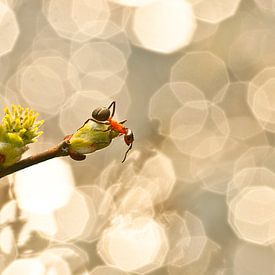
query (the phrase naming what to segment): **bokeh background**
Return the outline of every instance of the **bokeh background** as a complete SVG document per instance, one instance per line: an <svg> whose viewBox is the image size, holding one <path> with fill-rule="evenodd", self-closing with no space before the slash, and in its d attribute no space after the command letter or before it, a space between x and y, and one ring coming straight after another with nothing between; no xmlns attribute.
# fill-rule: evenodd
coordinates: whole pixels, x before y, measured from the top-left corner
<svg viewBox="0 0 275 275"><path fill-rule="evenodd" d="M1 180L0 200L0 269L2 274L67 275L73 274L108 275L140 274L163 275L201 274L218 275L275 275L275 151L274 147L275 115L275 0L43 0L0 0L0 109L13 104L20 104L38 111L45 122L43 127L44 135L27 151L26 156L40 152L60 142L64 136L72 133L81 126L95 108L109 105L114 99L117 104L115 119L120 120L128 119L127 125L135 134L134 146L125 163L120 163L127 148L122 137L115 139L109 147L89 155L85 161L78 162L65 158L54 159L24 170Z"/></svg>

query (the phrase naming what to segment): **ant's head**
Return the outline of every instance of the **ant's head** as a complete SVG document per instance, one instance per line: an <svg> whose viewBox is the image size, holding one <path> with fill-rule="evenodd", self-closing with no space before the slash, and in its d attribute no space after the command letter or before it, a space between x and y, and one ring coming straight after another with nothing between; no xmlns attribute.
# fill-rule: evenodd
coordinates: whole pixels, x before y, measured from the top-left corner
<svg viewBox="0 0 275 275"><path fill-rule="evenodd" d="M127 131L125 135L124 136L124 140L125 142L128 146L132 144L134 140L134 136L132 130L128 129L127 130Z"/></svg>

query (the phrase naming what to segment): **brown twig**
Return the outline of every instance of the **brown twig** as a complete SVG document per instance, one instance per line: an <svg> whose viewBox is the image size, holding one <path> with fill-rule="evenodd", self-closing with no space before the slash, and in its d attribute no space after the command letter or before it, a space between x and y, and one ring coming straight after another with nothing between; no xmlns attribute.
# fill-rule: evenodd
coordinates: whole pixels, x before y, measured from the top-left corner
<svg viewBox="0 0 275 275"><path fill-rule="evenodd" d="M0 178L1 178L8 175L18 171L20 170L50 159L57 157L64 156L68 156L69 154L69 144L67 140L65 140L53 148L51 148L44 152L31 156L17 162L9 167L0 169Z"/></svg>

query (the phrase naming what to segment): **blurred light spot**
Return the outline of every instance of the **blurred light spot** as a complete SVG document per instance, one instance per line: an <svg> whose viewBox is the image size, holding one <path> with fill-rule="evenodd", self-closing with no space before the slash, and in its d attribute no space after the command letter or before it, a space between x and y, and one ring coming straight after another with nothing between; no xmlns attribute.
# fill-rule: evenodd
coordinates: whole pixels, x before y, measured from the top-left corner
<svg viewBox="0 0 275 275"><path fill-rule="evenodd" d="M233 268L219 268L215 274L216 275L222 275L233 274L234 273Z"/></svg>
<svg viewBox="0 0 275 275"><path fill-rule="evenodd" d="M45 111L50 112L57 111L57 107L61 105L65 99L65 95L61 80L56 74L49 70L45 67L39 66L28 66L22 74L21 85L21 92L23 96L27 101L31 105L36 109Z"/></svg>
<svg viewBox="0 0 275 275"><path fill-rule="evenodd" d="M217 257L216 257L220 251L220 247L214 242L208 239L207 240L207 241L202 253L199 258L195 261L189 264L179 265L169 265L167 269L170 275L191 275L198 274L202 275L203 274L207 274L209 270L211 274L220 275L222 274L218 273L217 272Z"/></svg>
<svg viewBox="0 0 275 275"><path fill-rule="evenodd" d="M268 131L275 132L275 98L273 94L273 90L275 86L275 67L270 67L263 70L255 76L249 85L248 95L247 100L250 108L262 127Z"/></svg>
<svg viewBox="0 0 275 275"><path fill-rule="evenodd" d="M31 64L39 66L44 66L58 75L61 80L65 90L66 95L70 92L80 87L79 80L79 75L77 69L66 59L68 58L63 58L61 54L63 52L56 53L56 55L50 51L49 52L45 51L46 52L42 51L43 52L37 52L37 58L31 58L31 56L35 54L33 52L30 57L33 62L29 63ZM23 66L25 65L23 62ZM55 45L56 47L56 42Z"/></svg>
<svg viewBox="0 0 275 275"><path fill-rule="evenodd" d="M234 213L235 217L244 221L253 221L253 223L260 224L268 222L274 217L275 209L274 203L275 197L275 190L269 187L265 186L260 186L256 187L248 187L244 188L240 194L236 196L233 203Z"/></svg>
<svg viewBox="0 0 275 275"><path fill-rule="evenodd" d="M9 6L1 2L0 3L0 42L1 40L0 49L0 57L3 55L8 53L12 51L13 49L19 34L19 29L16 18L14 13L10 8Z"/></svg>
<svg viewBox="0 0 275 275"><path fill-rule="evenodd" d="M263 11L269 13L273 13L274 15L275 9L275 4L274 0L254 0L254 1L259 8L263 10Z"/></svg>
<svg viewBox="0 0 275 275"><path fill-rule="evenodd" d="M22 0L1 0L0 2L4 3L4 4L9 6L9 7L13 9L13 8L17 8L16 7L21 5L22 4Z"/></svg>
<svg viewBox="0 0 275 275"><path fill-rule="evenodd" d="M46 271L46 273L44 274L51 275L72 275L69 265L62 257L56 254L50 252L46 250L39 256L40 261L44 264Z"/></svg>
<svg viewBox="0 0 275 275"><path fill-rule="evenodd" d="M213 23L217 23L224 20L229 17L232 16L236 13L240 0L221 0L223 1L217 0L202 0L197 3L193 6L196 17L202 20Z"/></svg>
<svg viewBox="0 0 275 275"><path fill-rule="evenodd" d="M15 178L15 185L14 187L19 207L24 210L33 213L37 213L44 214L49 213L65 205L70 200L74 187L74 180L70 166L63 160L57 158L33 166L16 173Z"/></svg>
<svg viewBox="0 0 275 275"><path fill-rule="evenodd" d="M104 173L101 178L100 184L106 187L106 182L113 183L108 190L112 195L122 203L120 211L135 215L137 213L141 214L140 211L145 211L144 215L152 215L154 212L152 208L152 204L160 203L168 198L172 191L176 181L176 178L172 164L170 159L160 152L155 152L155 155L147 160L138 174L133 164L128 166L120 172L119 166L112 165L107 171L106 174ZM143 205L139 207L140 201L135 199L132 206L127 206L130 202L135 193L137 192L136 196L140 196L140 199L145 201ZM126 205L122 204L126 203Z"/></svg>
<svg viewBox="0 0 275 275"><path fill-rule="evenodd" d="M3 95L3 91L5 90L4 86L3 88L0 81L0 88L1 92L0 99L0 109L3 110L6 106L10 106L11 104L7 98ZM0 61L1 63L1 59L0 57Z"/></svg>
<svg viewBox="0 0 275 275"><path fill-rule="evenodd" d="M79 191L74 191L69 201L62 207L56 210L54 214L57 226L57 231L54 236L54 239L61 241L66 241L80 237L84 230L87 224L89 217L90 213L88 208L89 204L88 205L87 198Z"/></svg>
<svg viewBox="0 0 275 275"><path fill-rule="evenodd" d="M172 0L168 1L164 0L157 0L145 6L136 9L133 16L132 29L138 40L138 45L150 50L162 53L171 53L189 44L190 43L194 32L196 28L196 21L195 21L191 5L186 0Z"/></svg>
<svg viewBox="0 0 275 275"><path fill-rule="evenodd" d="M79 87L78 80L79 82L78 75L76 68L66 60L60 56L56 55L40 56L34 58L30 55L25 61L21 63L21 67L15 75L15 89L18 89L20 93L27 102L29 104L38 111L53 115L59 110L60 106L64 103L66 96L73 92L75 88Z"/></svg>
<svg viewBox="0 0 275 275"><path fill-rule="evenodd" d="M159 203L168 199L171 193L176 182L176 177L172 163L170 159L159 151L155 156L147 160L140 172L139 176L147 178L149 182L153 183L156 188L153 190L147 189L145 185L141 185L144 189L150 193L154 203ZM137 177L137 185L138 183L138 179Z"/></svg>
<svg viewBox="0 0 275 275"><path fill-rule="evenodd" d="M106 225L109 221L111 214L116 211L116 207L113 201L113 198L110 193L95 185L90 186L80 186L79 189L88 197L91 204L89 208L90 215L85 228L81 234L80 239L90 242L95 241L100 235Z"/></svg>
<svg viewBox="0 0 275 275"><path fill-rule="evenodd" d="M88 274L93 275L107 275L105 274L112 275L127 275L128 273L123 271L110 266L98 266L96 267Z"/></svg>
<svg viewBox="0 0 275 275"><path fill-rule="evenodd" d="M13 74L8 80L3 90L4 92L5 90L4 95L6 99L7 97L8 102L12 103L13 104L22 104L22 98L20 97L20 93L18 93L17 84L18 80L17 78L17 74Z"/></svg>
<svg viewBox="0 0 275 275"><path fill-rule="evenodd" d="M254 168L264 168L269 170L275 173L275 148L272 146L268 144L269 145L251 147L245 152L235 161L235 165L234 169L236 174L246 168L252 168L251 172L252 174ZM260 169L259 172L261 171Z"/></svg>
<svg viewBox="0 0 275 275"><path fill-rule="evenodd" d="M36 255L38 254L50 245L50 241L39 234L40 232L33 230L29 227L27 226L23 226L18 233L17 242L16 240L17 247L19 252L17 253L22 257L30 257L30 255Z"/></svg>
<svg viewBox="0 0 275 275"><path fill-rule="evenodd" d="M117 75L114 74L107 77L103 77L103 78L92 73L88 74L86 74L81 80L81 89L84 90L95 90L100 91L107 96L111 96L121 91L122 87L125 85L125 81ZM102 74L107 75L108 75L108 72Z"/></svg>
<svg viewBox="0 0 275 275"><path fill-rule="evenodd" d="M107 189L115 180L116 182L118 166L115 160L114 160L110 162L109 162L101 172L97 180L98 184L99 187L103 189ZM135 174L132 168L133 165L131 164L127 166L123 172L131 171L131 176L134 176Z"/></svg>
<svg viewBox="0 0 275 275"><path fill-rule="evenodd" d="M227 199L227 201L230 205L230 201L244 189L244 188L262 185L263 186L274 188L275 186L275 173L265 167L260 166L262 167L251 167L240 170L240 172L236 173L233 178L230 182L228 186Z"/></svg>
<svg viewBox="0 0 275 275"><path fill-rule="evenodd" d="M201 1L203 0L188 0L189 3L193 5L200 2Z"/></svg>
<svg viewBox="0 0 275 275"><path fill-rule="evenodd" d="M203 100L205 99L204 94L197 88L191 84L187 82L173 82L164 84L158 91L156 91L150 99L149 110L149 118L153 120L153 119L157 119L160 123L159 130L160 134L164 135L168 135L170 131L170 122L171 118L174 114L181 106L190 101Z"/></svg>
<svg viewBox="0 0 275 275"><path fill-rule="evenodd" d="M245 152L236 163L236 173L228 186L227 199L229 210L229 221L235 232L241 239L263 245L267 245L274 242L275 232L274 223L272 215L273 208L269 205L275 195L275 182L274 163L275 159L274 148L262 147L251 148L246 154ZM247 206L250 210L247 212Z"/></svg>
<svg viewBox="0 0 275 275"><path fill-rule="evenodd" d="M158 0L108 0L110 1L118 4L127 6L132 7L138 7L147 5L152 3Z"/></svg>
<svg viewBox="0 0 275 275"><path fill-rule="evenodd" d="M259 69L259 63L262 57L262 50L264 41L266 34L266 32L259 30L253 30L249 32L241 33L239 37L236 38L231 47L228 58L228 63L230 68L235 75L240 79L244 80L249 78L254 73Z"/></svg>
<svg viewBox="0 0 275 275"><path fill-rule="evenodd" d="M275 79L269 79L264 85L259 88L255 96L254 101L254 110L258 113L261 120L264 120L268 122L275 123L275 120L273 112L274 112L275 102L274 94L272 93L274 89L275 83ZM262 113L258 112L262 110Z"/></svg>
<svg viewBox="0 0 275 275"><path fill-rule="evenodd" d="M151 195L146 189L139 187L133 187L128 191L122 199L117 211L115 212L121 215L126 215L128 214L134 216L146 215L153 217L154 213L154 211L152 199Z"/></svg>
<svg viewBox="0 0 275 275"><path fill-rule="evenodd" d="M158 267L160 267L163 263L168 250L168 245L165 233L162 227L157 222L150 218L146 217L140 217L133 219L128 216L118 216L113 221L112 226L105 230L98 244L98 250L100 255L105 262L125 271L131 272L131 271L147 273Z"/></svg>
<svg viewBox="0 0 275 275"><path fill-rule="evenodd" d="M274 225L275 209L275 190L269 187L262 185L264 186L259 186L249 187L243 188L241 192L236 196L234 198L229 205L231 213L229 217L229 222L235 232L241 239L261 245L268 245L275 242L275 229ZM273 182L275 185L275 174L273 174Z"/></svg>
<svg viewBox="0 0 275 275"><path fill-rule="evenodd" d="M2 253L10 255L13 251L15 255L16 253L16 246L17 246L13 231L9 226L5 226L4 228L1 228L0 235L0 248Z"/></svg>
<svg viewBox="0 0 275 275"><path fill-rule="evenodd" d="M49 2L44 1L44 11L49 22L59 36L80 42L84 42L89 40L95 37L100 34L103 30L109 19L110 15L109 8L105 0L93 0L93 2L88 1L84 0L79 1L73 0L66 1L62 0L52 0Z"/></svg>
<svg viewBox="0 0 275 275"><path fill-rule="evenodd" d="M155 155L148 159L146 161L143 165L138 174L137 173L133 163L131 163L121 171L120 166L117 162L111 162L103 171L100 175L98 182L99 185L107 190L109 194L113 196L117 205L116 213L120 215L130 215L134 217L141 215L144 216L154 216L154 204L158 204L167 199L170 195L176 182L176 178L171 160L163 154L159 152L155 152Z"/></svg>
<svg viewBox="0 0 275 275"><path fill-rule="evenodd" d="M219 24L214 24L203 21L197 20L197 27L192 39L194 42L198 42L211 37L215 35L218 30L219 26ZM189 3L192 0L188 0Z"/></svg>
<svg viewBox="0 0 275 275"><path fill-rule="evenodd" d="M85 0L74 0L72 5L72 9L71 14L73 20L76 24L80 32L81 32L87 35L91 38L95 37L103 31L109 19L110 15L110 11L108 5L105 0L93 0L92 2Z"/></svg>
<svg viewBox="0 0 275 275"><path fill-rule="evenodd" d="M5 56L1 56L0 61L0 69L2 73L1 72L0 78L0 85L1 89L5 90L4 89L4 87L2 87L2 84L5 78L9 76L9 69L11 64L10 55L3 55Z"/></svg>
<svg viewBox="0 0 275 275"><path fill-rule="evenodd" d="M208 157L222 150L229 134L229 127L227 119L222 109L206 101L193 101L188 103L187 103L176 112L171 119L171 126L170 130L171 134L171 138L179 150L184 153L195 157L202 158Z"/></svg>
<svg viewBox="0 0 275 275"><path fill-rule="evenodd" d="M241 243L237 248L234 255L233 264L233 270L228 271L232 273L225 272L224 275L229 274L247 275L248 274L270 274L274 273L275 266L274 265L274 254L269 248L256 245L248 244L250 243L244 243L246 244Z"/></svg>
<svg viewBox="0 0 275 275"><path fill-rule="evenodd" d="M64 275L75 274L79 274L88 275L86 268L87 264L89 260L88 254L83 250L76 246L68 243L64 244L61 244L53 246L50 248L45 250L40 256L40 260L54 272L63 271L65 272ZM63 275L63 273L56 273L59 275Z"/></svg>
<svg viewBox="0 0 275 275"><path fill-rule="evenodd" d="M183 139L187 139L191 137L201 131L206 121L208 114L207 102L203 101L197 101L192 102L188 102L176 111L171 120L170 130L173 137L179 137Z"/></svg>
<svg viewBox="0 0 275 275"><path fill-rule="evenodd" d="M221 98L225 92L229 83L229 78L227 70L224 61L216 56L210 52L190 52L185 55L177 61L171 70L170 80L174 82L180 82L184 81L189 82L200 89L204 93L206 98L212 101L212 100L216 102L221 100ZM198 63L199 65L199 73L198 70Z"/></svg>
<svg viewBox="0 0 275 275"><path fill-rule="evenodd" d="M1 209L0 214L0 224L3 224L7 222L11 222L15 220L16 219L17 205L17 201L15 200L10 200L10 201L4 204Z"/></svg>
<svg viewBox="0 0 275 275"><path fill-rule="evenodd" d="M71 59L72 64L74 64L79 70L81 72L85 74L93 74L97 77L105 78L117 73L123 70L126 66L126 61L125 57L121 51L113 45L107 42L92 42L83 45L79 48L73 52Z"/></svg>
<svg viewBox="0 0 275 275"><path fill-rule="evenodd" d="M99 186L107 191L111 196L116 197L120 193L119 195L124 195L131 189L135 187L140 187L147 191L147 188L142 187L145 185L134 184L132 183L136 182L136 178L146 179L142 176L138 177L137 172L135 168L135 164L133 162L129 162L127 166L126 166L121 170L120 163L115 160L110 162L100 174L99 178L97 180ZM135 151L129 156L135 160L139 157L139 151ZM147 184L149 182L145 180Z"/></svg>
<svg viewBox="0 0 275 275"><path fill-rule="evenodd" d="M55 234L57 230L57 227L56 222L52 213L48 214L37 214L33 213L23 212L23 215L26 220L26 222L21 230L18 239L18 241L22 247L31 237L32 233L37 232L42 236L46 238ZM48 245L45 243L45 239L42 240L38 238L35 241L35 248L41 249L40 248L39 240L40 242L43 247ZM31 247L30 244L29 247Z"/></svg>
<svg viewBox="0 0 275 275"><path fill-rule="evenodd" d="M111 13L110 17L103 31L98 37L102 39L106 39L113 38L118 35L120 36L122 35L126 35L124 32L130 16L133 12L132 9L126 6L121 6L114 3L114 4L110 1L108 2ZM125 46L124 42L122 46Z"/></svg>
<svg viewBox="0 0 275 275"><path fill-rule="evenodd" d="M206 190L220 194L225 194L227 191L228 182L230 181L234 173L235 163L238 158L248 149L248 146L242 142L237 141L229 138L226 142L222 150L206 158L200 158L192 157L189 164L190 172L194 179L202 181Z"/></svg>
<svg viewBox="0 0 275 275"><path fill-rule="evenodd" d="M186 212L183 218L185 221L191 238L188 247L187 247L185 252L186 252L181 264L182 264L186 265L198 260L203 252L205 248L207 242L207 238L202 221L198 218L189 212Z"/></svg>
<svg viewBox="0 0 275 275"><path fill-rule="evenodd" d="M40 258L29 258L27 259L18 259L14 261L9 265L7 267L3 272L2 275L13 275L17 274L24 275L44 275L46 271L44 266L39 259Z"/></svg>
<svg viewBox="0 0 275 275"><path fill-rule="evenodd" d="M165 138L162 144L161 151L165 154L173 156L172 161L176 176L178 180L182 180L185 182L192 183L197 181L197 178L191 172L191 167L190 169L191 161L191 156L184 154L178 150L174 143L170 138Z"/></svg>
<svg viewBox="0 0 275 275"><path fill-rule="evenodd" d="M232 72L238 79L246 81L249 80L257 73L262 69L267 66L274 66L274 60L273 49L271 49L271 45L275 44L275 37L274 33L268 30L264 29L253 29L242 33L236 38L231 46L228 56L228 64Z"/></svg>
<svg viewBox="0 0 275 275"><path fill-rule="evenodd" d="M132 46L130 43L128 35L126 34L124 30L123 31L118 33L111 37L107 39L106 40L105 42L110 44L117 49L119 49L122 54L123 54L126 61L127 62L132 53ZM114 5L115 7L119 7L118 5ZM125 71L128 68L124 68ZM126 18L125 20L127 21L128 19ZM129 9L130 11L133 9ZM127 23L126 21L125 24ZM117 16L119 16L118 14ZM73 48L75 48L74 46ZM121 72L120 73L121 75Z"/></svg>
<svg viewBox="0 0 275 275"><path fill-rule="evenodd" d="M182 217L175 213L169 213L163 215L164 221L164 223L166 227L166 232L169 243L169 250L166 259L167 264L170 265L180 265L184 262L184 258L186 253L186 250L189 246L191 239L185 220Z"/></svg>
<svg viewBox="0 0 275 275"><path fill-rule="evenodd" d="M229 123L230 131L230 136L241 140L245 140L254 136L262 132L262 129L257 121L252 115L251 117L251 111L247 103L247 84L243 82L237 82L230 84L222 101L219 105L224 111ZM246 127L243 126L246 125Z"/></svg>

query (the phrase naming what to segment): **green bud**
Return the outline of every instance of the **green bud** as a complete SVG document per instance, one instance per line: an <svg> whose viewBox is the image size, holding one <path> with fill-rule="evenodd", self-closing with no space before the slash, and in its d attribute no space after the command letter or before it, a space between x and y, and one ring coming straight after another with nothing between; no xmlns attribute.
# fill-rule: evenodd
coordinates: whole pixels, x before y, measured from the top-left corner
<svg viewBox="0 0 275 275"><path fill-rule="evenodd" d="M7 108L4 109L5 114L0 127L0 167L7 167L17 162L21 157L24 152L28 149L27 144L35 142L42 133L41 131L38 131L40 126L42 125L44 121L36 121L38 114L28 108L24 109L21 105L12 105L11 110Z"/></svg>
<svg viewBox="0 0 275 275"><path fill-rule="evenodd" d="M0 142L0 160L1 164L0 167L6 167L10 166L20 160L22 155L28 148L27 146L20 146L18 147L13 144L8 143Z"/></svg>
<svg viewBox="0 0 275 275"><path fill-rule="evenodd" d="M120 134L116 131L109 129L109 125L101 124L94 122L87 122L84 126L77 130L77 132L72 135L70 139L70 149L71 153L88 154L106 147L110 144L113 138L117 137Z"/></svg>

